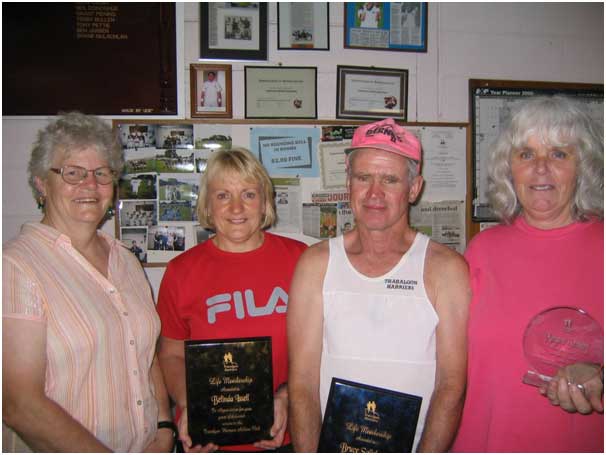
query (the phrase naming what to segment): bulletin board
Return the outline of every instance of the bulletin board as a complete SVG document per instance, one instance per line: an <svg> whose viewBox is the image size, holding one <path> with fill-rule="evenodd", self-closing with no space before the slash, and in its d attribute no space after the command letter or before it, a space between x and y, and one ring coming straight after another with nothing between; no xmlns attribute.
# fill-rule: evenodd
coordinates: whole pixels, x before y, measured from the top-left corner
<svg viewBox="0 0 606 455"><path fill-rule="evenodd" d="M471 142L471 158L473 165L470 175L472 182L472 235L479 231L481 222L487 222L496 221L495 217L490 209L486 193L487 185L487 173L486 164L489 150L510 117L511 110L532 96L561 94L572 97L587 105L593 117L602 125L604 120L604 84L567 83L549 82L469 79Z"/></svg>
<svg viewBox="0 0 606 455"><path fill-rule="evenodd" d="M115 234L137 255L144 266L161 267L184 251L208 239L212 234L200 227L196 217L197 196L201 177L214 150L243 147L255 154L267 170L273 182L278 221L270 231L312 243L341 234L354 223L345 186L345 150L356 127L367 122L323 120L250 120L216 119L210 120L113 120L125 152L126 165L116 193ZM462 253L469 237L471 217L470 182L467 176L471 168L469 144L469 125L464 123L401 123L420 138L423 148L423 175L426 183L420 198L410 211L410 223L414 228Z"/></svg>

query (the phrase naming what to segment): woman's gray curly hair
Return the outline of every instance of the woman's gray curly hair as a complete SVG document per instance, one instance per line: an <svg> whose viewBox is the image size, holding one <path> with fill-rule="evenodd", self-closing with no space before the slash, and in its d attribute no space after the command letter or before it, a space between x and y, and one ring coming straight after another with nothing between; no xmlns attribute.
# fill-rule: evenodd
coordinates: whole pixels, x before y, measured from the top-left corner
<svg viewBox="0 0 606 455"><path fill-rule="evenodd" d="M585 107L570 98L558 95L549 97L545 96L533 98L514 111L508 125L500 134L493 146L488 161L488 197L493 211L502 222L511 223L523 209L516 195L512 179L511 166L512 152L526 145L532 135L545 144L556 147L573 146L578 154L577 179L571 209L573 219L584 222L593 216L603 220L603 157L603 127L593 120Z"/></svg>
<svg viewBox="0 0 606 455"><path fill-rule="evenodd" d="M35 177L45 179L57 154L64 154L65 157L89 147L96 149L100 156L107 161L109 166L120 176L124 165L123 151L117 136L106 122L97 117L75 112L61 113L59 117L37 133L37 139L33 146L28 167L29 175L29 182L36 200L40 195L34 181Z"/></svg>

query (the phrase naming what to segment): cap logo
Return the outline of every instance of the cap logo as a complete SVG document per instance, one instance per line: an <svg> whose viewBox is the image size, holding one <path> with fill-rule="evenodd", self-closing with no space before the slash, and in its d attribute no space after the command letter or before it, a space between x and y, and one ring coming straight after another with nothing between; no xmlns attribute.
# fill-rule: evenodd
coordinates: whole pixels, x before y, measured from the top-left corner
<svg viewBox="0 0 606 455"><path fill-rule="evenodd" d="M374 128L368 130L365 135L369 138L378 134L382 134L388 136L392 142L402 142L402 140L393 130L392 126L386 125L388 126L378 126Z"/></svg>
<svg viewBox="0 0 606 455"><path fill-rule="evenodd" d="M351 142L351 147L344 149L347 156L356 149L370 148L398 154L417 162L417 167L420 171L420 166L422 154L421 144L414 134L395 123L394 118L389 118L384 120L366 125L363 125L356 129Z"/></svg>

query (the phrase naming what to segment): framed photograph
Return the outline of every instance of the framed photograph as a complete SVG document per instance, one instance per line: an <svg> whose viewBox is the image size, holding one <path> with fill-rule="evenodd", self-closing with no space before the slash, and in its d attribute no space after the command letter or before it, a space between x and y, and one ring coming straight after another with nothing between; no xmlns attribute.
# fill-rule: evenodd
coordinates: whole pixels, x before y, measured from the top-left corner
<svg viewBox="0 0 606 455"><path fill-rule="evenodd" d="M471 163L473 163L472 178L472 221L476 223L496 221L496 217L492 211L487 194L488 184L488 173L487 164L490 151L492 145L509 120L512 111L533 96L549 96L559 94L574 98L579 102L585 104L591 115L602 126L604 122L604 84L598 84L538 81L492 80L480 79L469 79L469 96L471 135Z"/></svg>
<svg viewBox="0 0 606 455"><path fill-rule="evenodd" d="M329 3L317 2L278 2L278 50L329 50L329 20L328 15L329 7Z"/></svg>
<svg viewBox="0 0 606 455"><path fill-rule="evenodd" d="M336 117L350 119L379 119L389 117L403 121L407 121L408 70L403 69L347 66L337 65L337 84Z"/></svg>
<svg viewBox="0 0 606 455"><path fill-rule="evenodd" d="M344 48L414 52L427 52L427 28L428 2L413 3L387 2L349 2L344 4Z"/></svg>
<svg viewBox="0 0 606 455"><path fill-rule="evenodd" d="M190 80L191 114L191 118L232 118L232 90L231 65L194 64L190 64Z"/></svg>
<svg viewBox="0 0 606 455"><path fill-rule="evenodd" d="M249 60L267 60L267 3L241 2L200 2L200 59Z"/></svg>
<svg viewBox="0 0 606 455"><path fill-rule="evenodd" d="M317 67L295 67L245 66L245 119L256 119L283 118L290 119L317 119Z"/></svg>

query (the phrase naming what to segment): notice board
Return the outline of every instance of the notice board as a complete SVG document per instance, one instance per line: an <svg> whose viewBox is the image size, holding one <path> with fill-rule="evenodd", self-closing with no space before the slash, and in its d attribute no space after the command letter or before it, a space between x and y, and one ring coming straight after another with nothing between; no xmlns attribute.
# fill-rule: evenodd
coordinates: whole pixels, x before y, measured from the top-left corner
<svg viewBox="0 0 606 455"><path fill-rule="evenodd" d="M346 188L344 149L350 145L353 131L363 121L313 120L247 120L215 119L211 122L199 119L163 120L128 119L114 120L113 125L123 145L126 163L116 194L115 236L127 245L146 267L164 267L166 263L183 252L209 239L212 233L202 228L196 216L200 179L206 168L207 161L215 150L245 147L262 161L273 181L277 221L270 231L310 243L341 234L349 211L349 195ZM411 225L431 238L462 253L469 237L471 216L469 193L471 189L467 175L471 167L469 151L469 126L462 123L425 123L401 123L420 139L423 147L423 174L425 182L423 193L410 212ZM312 223L325 225L327 229L319 228L319 235L309 233L307 229ZM307 157L309 151L309 160L282 160L283 157Z"/></svg>

